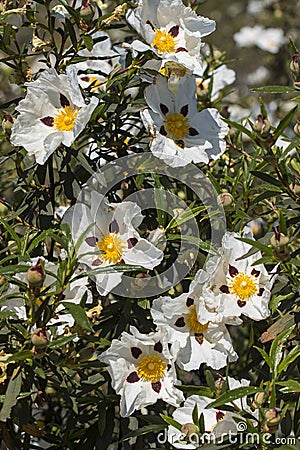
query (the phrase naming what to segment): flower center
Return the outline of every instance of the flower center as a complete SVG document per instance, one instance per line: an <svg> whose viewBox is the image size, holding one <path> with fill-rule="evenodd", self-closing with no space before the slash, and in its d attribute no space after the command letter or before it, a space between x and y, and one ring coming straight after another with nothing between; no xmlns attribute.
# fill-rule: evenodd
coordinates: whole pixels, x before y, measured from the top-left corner
<svg viewBox="0 0 300 450"><path fill-rule="evenodd" d="M166 372L167 363L162 359L155 355L147 356L141 359L136 369L139 377L144 381L156 382L164 378L165 370Z"/></svg>
<svg viewBox="0 0 300 450"><path fill-rule="evenodd" d="M78 110L74 108L68 107L70 106L66 106L61 108L60 108L55 115L53 125L54 123L55 128L61 131L72 131L73 128L75 124L75 120L77 116L78 112Z"/></svg>
<svg viewBox="0 0 300 450"><path fill-rule="evenodd" d="M156 47L159 53L163 53L166 52L170 53L174 53L176 49L176 41L174 37L166 30L157 30L159 29L155 30L155 35L154 39L152 43L152 47Z"/></svg>
<svg viewBox="0 0 300 450"><path fill-rule="evenodd" d="M168 135L171 135L175 140L181 139L188 133L189 129L189 123L188 119L181 114L179 113L169 113L166 115L165 130L167 131Z"/></svg>
<svg viewBox="0 0 300 450"><path fill-rule="evenodd" d="M97 243L99 250L103 253L102 258L107 261L110 263L116 264L121 260L123 252L126 247L126 243L121 239L119 233L114 232L112 233L107 233L103 239Z"/></svg>
<svg viewBox="0 0 300 450"><path fill-rule="evenodd" d="M233 294L237 295L240 299L244 300L257 293L258 291L257 283L256 278L252 275L247 275L242 272L239 272L228 284L229 290L231 294Z"/></svg>
<svg viewBox="0 0 300 450"><path fill-rule="evenodd" d="M192 331L197 334L202 334L205 332L208 327L208 323L204 324L204 325L199 322L198 319L196 310L194 305L190 307L190 311L187 317L186 318L186 322L190 329Z"/></svg>

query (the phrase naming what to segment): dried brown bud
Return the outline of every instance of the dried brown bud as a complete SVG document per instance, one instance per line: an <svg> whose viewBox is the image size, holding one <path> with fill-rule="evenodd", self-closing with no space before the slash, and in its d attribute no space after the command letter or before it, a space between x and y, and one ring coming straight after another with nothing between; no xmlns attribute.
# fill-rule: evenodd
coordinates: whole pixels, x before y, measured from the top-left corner
<svg viewBox="0 0 300 450"><path fill-rule="evenodd" d="M271 126L270 121L264 116L260 114L259 114L254 124L253 125L253 130L257 133L264 137L268 136Z"/></svg>
<svg viewBox="0 0 300 450"><path fill-rule="evenodd" d="M234 203L234 199L232 195L231 194L227 192L222 192L224 193L219 194L217 198L218 203L224 207L225 208L230 206Z"/></svg>
<svg viewBox="0 0 300 450"><path fill-rule="evenodd" d="M281 419L281 410L277 408L273 407L275 408L272 408L265 413L266 424L271 427L276 426L280 423Z"/></svg>
<svg viewBox="0 0 300 450"><path fill-rule="evenodd" d="M181 431L184 435L188 437L192 435L192 434L196 434L199 433L199 427L193 423L186 423L181 427Z"/></svg>

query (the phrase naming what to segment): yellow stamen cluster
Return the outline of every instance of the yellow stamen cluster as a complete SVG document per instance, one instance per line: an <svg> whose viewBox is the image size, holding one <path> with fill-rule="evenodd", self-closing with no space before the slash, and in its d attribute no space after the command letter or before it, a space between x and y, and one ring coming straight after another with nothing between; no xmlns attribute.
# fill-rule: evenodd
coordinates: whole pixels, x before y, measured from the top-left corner
<svg viewBox="0 0 300 450"><path fill-rule="evenodd" d="M73 128L75 124L75 120L78 114L78 110L74 108L68 107L70 106L66 106L61 108L57 111L57 112L54 118L54 122L53 123L55 128L61 131L72 131Z"/></svg>
<svg viewBox="0 0 300 450"><path fill-rule="evenodd" d="M142 358L136 368L138 376L144 381L156 382L164 378L165 373L167 366L166 361L155 355L150 355Z"/></svg>
<svg viewBox="0 0 300 450"><path fill-rule="evenodd" d="M107 233L105 237L97 243L99 249L102 253L102 258L110 263L117 264L122 258L123 251L126 247L126 243L121 239L119 233L114 232L112 233Z"/></svg>
<svg viewBox="0 0 300 450"><path fill-rule="evenodd" d="M198 318L195 306L194 305L189 308L191 310L185 320L191 331L192 331L196 334L203 334L206 330L208 327L208 323L204 324L201 324L198 320Z"/></svg>
<svg viewBox="0 0 300 450"><path fill-rule="evenodd" d="M245 300L258 292L257 282L256 278L252 275L247 275L240 271L228 284L230 294L234 294L238 296L241 300Z"/></svg>
<svg viewBox="0 0 300 450"><path fill-rule="evenodd" d="M189 129L189 123L188 119L181 114L179 113L169 113L166 115L165 128L165 129L169 137L171 137L176 140L180 140L181 139L188 133Z"/></svg>
<svg viewBox="0 0 300 450"><path fill-rule="evenodd" d="M156 47L157 51L161 54L165 52L170 53L174 53L176 49L176 39L166 30L162 30L156 29L155 31L155 35L154 39L152 43L152 47Z"/></svg>

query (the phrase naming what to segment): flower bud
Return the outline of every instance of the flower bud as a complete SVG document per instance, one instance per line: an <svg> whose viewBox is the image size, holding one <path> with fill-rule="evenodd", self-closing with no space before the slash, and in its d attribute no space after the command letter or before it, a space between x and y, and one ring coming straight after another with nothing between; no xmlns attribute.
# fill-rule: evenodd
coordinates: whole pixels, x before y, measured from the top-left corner
<svg viewBox="0 0 300 450"><path fill-rule="evenodd" d="M231 206L234 202L233 196L228 192L224 192L220 194L219 194L217 198L218 203L224 207L225 208Z"/></svg>
<svg viewBox="0 0 300 450"><path fill-rule="evenodd" d="M93 6L91 5L89 0L87 0L83 2L83 5L80 11L80 16L83 21L88 24L89 23L93 20L94 13L95 11Z"/></svg>
<svg viewBox="0 0 300 450"><path fill-rule="evenodd" d="M41 328L37 328L32 334L31 337L31 341L33 345L37 348L43 348L47 346L49 342L50 337L50 333L47 331L45 327Z"/></svg>
<svg viewBox="0 0 300 450"><path fill-rule="evenodd" d="M276 230L275 230L273 235L270 240L272 246L276 248L282 248L286 246L289 242L289 237L285 235L282 233L280 233Z"/></svg>
<svg viewBox="0 0 300 450"><path fill-rule="evenodd" d="M300 185L296 184L297 183L294 183L290 184L289 188L290 186L290 188L293 192L295 194L298 196L300 196Z"/></svg>
<svg viewBox="0 0 300 450"><path fill-rule="evenodd" d="M293 129L295 134L298 136L300 136L300 123L298 120L296 124L295 124Z"/></svg>
<svg viewBox="0 0 300 450"><path fill-rule="evenodd" d="M192 436L190 435L195 434L199 433L199 427L193 423L185 423L181 428L181 432L187 437Z"/></svg>
<svg viewBox="0 0 300 450"><path fill-rule="evenodd" d="M31 287L42 287L43 284L46 276L45 272L42 266L42 261L43 260L39 259L36 265L28 269L27 274L27 279Z"/></svg>
<svg viewBox="0 0 300 450"><path fill-rule="evenodd" d="M280 423L281 419L281 410L277 408L274 407L266 412L265 414L266 424L271 427L276 426Z"/></svg>
<svg viewBox="0 0 300 450"><path fill-rule="evenodd" d="M4 285L5 285L6 281L6 278L4 276L0 275L0 287Z"/></svg>
<svg viewBox="0 0 300 450"><path fill-rule="evenodd" d="M292 58L292 60L290 63L290 70L294 78L297 79L300 75L299 58L299 54L297 53L295 53Z"/></svg>
<svg viewBox="0 0 300 450"><path fill-rule="evenodd" d="M269 120L264 116L260 114L257 117L257 118L253 125L253 130L257 133L261 135L262 137L266 137L268 135L271 128L271 125Z"/></svg>
<svg viewBox="0 0 300 450"><path fill-rule="evenodd" d="M2 121L2 127L4 132L6 136L10 136L12 127L14 122L13 118L10 114L6 113L5 115L4 113L4 117Z"/></svg>
<svg viewBox="0 0 300 450"><path fill-rule="evenodd" d="M265 396L264 392L259 392L255 394L253 404L252 402L252 407L256 409L260 408L264 402L264 396Z"/></svg>

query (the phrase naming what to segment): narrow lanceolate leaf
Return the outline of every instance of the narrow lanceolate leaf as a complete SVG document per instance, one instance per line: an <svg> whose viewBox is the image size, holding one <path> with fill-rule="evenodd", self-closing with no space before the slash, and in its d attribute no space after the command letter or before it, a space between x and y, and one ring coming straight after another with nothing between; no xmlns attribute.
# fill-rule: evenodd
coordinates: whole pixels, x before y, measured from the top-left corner
<svg viewBox="0 0 300 450"><path fill-rule="evenodd" d="M206 408L214 408L219 407L228 403L232 402L237 399L241 398L245 396L254 394L258 392L263 392L263 389L259 387L251 386L246 386L238 388L237 388L223 394L217 399L209 404Z"/></svg>
<svg viewBox="0 0 300 450"><path fill-rule="evenodd" d="M161 414L160 413L160 417L168 424L179 430L181 430L182 426L181 424L172 418L168 416Z"/></svg>
<svg viewBox="0 0 300 450"><path fill-rule="evenodd" d="M290 364L298 358L299 358L300 354L299 350L299 346L295 346L288 354L284 359L278 366L278 373L279 375L288 368Z"/></svg>
<svg viewBox="0 0 300 450"><path fill-rule="evenodd" d="M283 387L279 390L284 393L296 393L300 392L300 384L298 381L294 380L288 380L290 381L277 382L276 384Z"/></svg>
<svg viewBox="0 0 300 450"><path fill-rule="evenodd" d="M167 427L163 424L158 425L154 424L152 425L147 425L139 429L133 431L127 434L124 438L120 440L120 442L125 441L131 438L147 434L153 432L158 432Z"/></svg>
<svg viewBox="0 0 300 450"><path fill-rule="evenodd" d="M81 306L76 304L72 304L71 302L62 302L63 306L68 310L73 317L76 323L77 324L83 329L88 331L93 332L93 329L87 316L84 310Z"/></svg>
<svg viewBox="0 0 300 450"><path fill-rule="evenodd" d="M246 238L239 238L237 239L248 244L256 248L257 248L264 253L268 255L272 256L273 253L271 248L261 243L261 242Z"/></svg>
<svg viewBox="0 0 300 450"><path fill-rule="evenodd" d="M298 108L298 106L295 106L294 108L287 113L285 117L281 120L276 129L274 133L274 139L276 140L288 126L291 122L293 119Z"/></svg>
<svg viewBox="0 0 300 450"><path fill-rule="evenodd" d="M14 372L10 380L7 388L5 397L4 402L2 408L0 412L0 422L6 422L7 418L10 416L11 410L13 407L17 402L17 398L19 395L21 389L22 375L21 370L20 372L18 367Z"/></svg>
<svg viewBox="0 0 300 450"><path fill-rule="evenodd" d="M256 88L249 89L253 92L258 92L272 94L282 94L286 93L295 92L295 89L289 86L285 86L276 85L272 86L267 86Z"/></svg>
<svg viewBox="0 0 300 450"><path fill-rule="evenodd" d="M75 334L68 335L57 339L48 344L48 348L52 349L52 350L63 347L65 345L76 338L77 336L76 332Z"/></svg>

